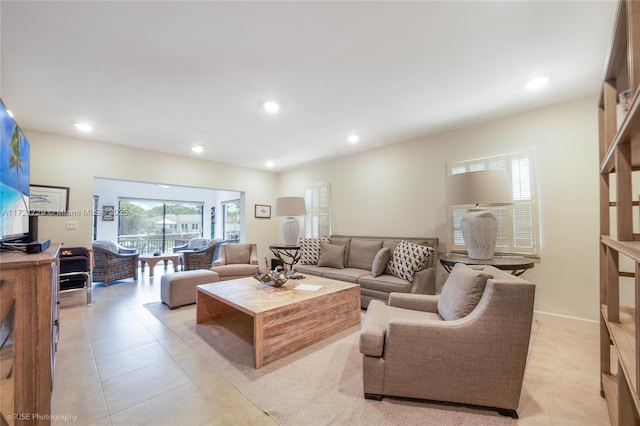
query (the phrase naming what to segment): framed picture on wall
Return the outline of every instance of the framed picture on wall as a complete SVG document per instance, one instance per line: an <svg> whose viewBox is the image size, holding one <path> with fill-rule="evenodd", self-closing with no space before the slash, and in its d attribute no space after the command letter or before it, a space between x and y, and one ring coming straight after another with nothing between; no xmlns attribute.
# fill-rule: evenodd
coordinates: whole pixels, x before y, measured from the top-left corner
<svg viewBox="0 0 640 426"><path fill-rule="evenodd" d="M114 206L110 205L103 205L102 214L102 220L105 221L114 221L115 211L115 210Z"/></svg>
<svg viewBox="0 0 640 426"><path fill-rule="evenodd" d="M29 206L31 216L32 215L64 215L68 213L69 207L69 187L63 187L43 185L30 185Z"/></svg>
<svg viewBox="0 0 640 426"><path fill-rule="evenodd" d="M272 206L268 205L255 204L255 218L271 218L271 207Z"/></svg>

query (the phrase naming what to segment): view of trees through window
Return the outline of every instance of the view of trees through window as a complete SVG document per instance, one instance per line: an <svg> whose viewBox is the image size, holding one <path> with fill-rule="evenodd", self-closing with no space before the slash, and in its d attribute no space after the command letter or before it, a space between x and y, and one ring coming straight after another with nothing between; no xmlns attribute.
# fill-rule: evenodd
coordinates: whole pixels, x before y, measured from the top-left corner
<svg viewBox="0 0 640 426"><path fill-rule="evenodd" d="M241 224L240 221L240 200L230 200L222 203L223 215L223 220L222 224L223 228L223 236L226 241L232 242L236 242L240 241Z"/></svg>
<svg viewBox="0 0 640 426"><path fill-rule="evenodd" d="M152 200L121 199L119 203L118 228L118 242L127 248L136 248L142 254L158 252L171 252L173 247L185 244L191 239L202 236L203 229L203 203L188 203Z"/></svg>

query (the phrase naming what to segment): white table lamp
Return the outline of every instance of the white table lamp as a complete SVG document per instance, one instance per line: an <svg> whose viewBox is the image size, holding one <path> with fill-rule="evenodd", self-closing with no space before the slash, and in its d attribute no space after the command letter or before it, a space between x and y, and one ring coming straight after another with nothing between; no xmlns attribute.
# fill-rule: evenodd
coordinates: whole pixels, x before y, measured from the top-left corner
<svg viewBox="0 0 640 426"><path fill-rule="evenodd" d="M512 204L512 193L507 173L503 170L485 170L451 175L447 181L447 201L449 206L459 206L472 205L476 207L470 209L466 217L461 219L460 225L466 247L470 258L478 260L485 260L492 259L495 251L497 235L497 221L494 215L487 210L478 207L498 206Z"/></svg>
<svg viewBox="0 0 640 426"><path fill-rule="evenodd" d="M284 243L287 246L295 246L297 242L300 228L299 222L295 218L295 216L299 216L306 215L306 207L304 197L279 197L276 199L275 210L275 216L285 216L286 220L282 224L282 228Z"/></svg>

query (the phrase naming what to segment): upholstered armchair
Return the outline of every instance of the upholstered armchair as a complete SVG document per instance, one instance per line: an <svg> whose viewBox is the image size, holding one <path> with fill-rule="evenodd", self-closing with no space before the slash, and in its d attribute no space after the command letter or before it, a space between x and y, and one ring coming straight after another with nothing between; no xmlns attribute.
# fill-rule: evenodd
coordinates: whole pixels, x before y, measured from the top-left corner
<svg viewBox="0 0 640 426"><path fill-rule="evenodd" d="M93 244L94 259L93 282L103 282L105 286L114 281L123 279L132 278L137 282L138 254L136 249L128 249L120 245L113 241L105 240L95 240Z"/></svg>
<svg viewBox="0 0 640 426"><path fill-rule="evenodd" d="M215 239L208 242L203 250L189 251L183 251L181 252L183 267L185 271L189 270L208 269L212 268L214 261L218 254L220 245L224 242L219 239Z"/></svg>
<svg viewBox="0 0 640 426"><path fill-rule="evenodd" d="M244 277L251 276L257 273L259 269L257 253L257 247L255 243L229 243L221 245L219 257L215 262L211 270L219 273L219 281L229 280Z"/></svg>
<svg viewBox="0 0 640 426"><path fill-rule="evenodd" d="M206 238L193 238L187 243L183 245L174 247L172 248L173 253L182 252L180 251L189 250L198 251L206 249L210 239Z"/></svg>
<svg viewBox="0 0 640 426"><path fill-rule="evenodd" d="M400 293L391 293L387 304L378 300L371 301L361 328L360 351L363 355L363 383L365 398L381 400L383 396L405 397L493 407L501 414L516 418L529 346L533 312L535 287L532 283L492 267L471 267L461 264L456 264L446 282L440 295L424 295Z"/></svg>

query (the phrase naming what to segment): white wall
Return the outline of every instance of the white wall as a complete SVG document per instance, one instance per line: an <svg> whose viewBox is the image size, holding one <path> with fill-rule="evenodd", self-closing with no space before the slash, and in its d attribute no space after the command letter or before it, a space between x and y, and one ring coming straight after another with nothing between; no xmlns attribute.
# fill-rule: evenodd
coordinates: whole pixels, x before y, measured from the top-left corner
<svg viewBox="0 0 640 426"><path fill-rule="evenodd" d="M535 149L541 216L541 257L534 269L526 272L524 276L536 283L536 310L594 320L598 319L598 233L598 139L596 98L586 98L447 133L432 136L348 157L307 166L280 174L279 192L285 194L302 194L303 185L325 182L332 184L333 234L388 236L433 236L441 238L440 252L447 252L445 190L445 163L513 152L531 148ZM447 275L441 271L440 278L444 279Z"/></svg>
<svg viewBox="0 0 640 426"><path fill-rule="evenodd" d="M215 188L231 191L244 192L246 207L244 213L245 224L244 235L245 241L258 243L260 259L271 256L267 246L280 240L276 219L254 219L254 204L274 204L277 196L277 175L273 173L232 166L213 162L73 138L26 130L25 134L31 145L31 183L38 184L70 187L69 209L80 211L93 208L93 185L95 177L208 188ZM63 243L69 246L91 246L91 215L75 216L42 216L39 222L39 238ZM65 230L68 219L78 222L78 230Z"/></svg>

